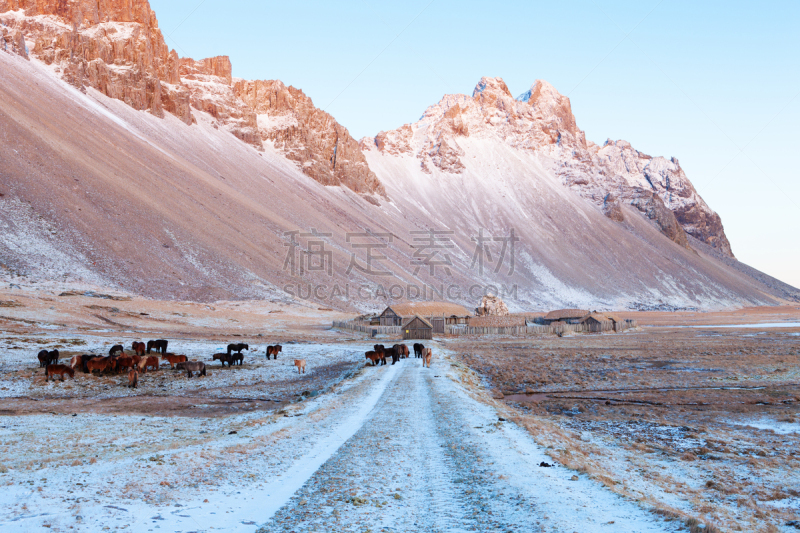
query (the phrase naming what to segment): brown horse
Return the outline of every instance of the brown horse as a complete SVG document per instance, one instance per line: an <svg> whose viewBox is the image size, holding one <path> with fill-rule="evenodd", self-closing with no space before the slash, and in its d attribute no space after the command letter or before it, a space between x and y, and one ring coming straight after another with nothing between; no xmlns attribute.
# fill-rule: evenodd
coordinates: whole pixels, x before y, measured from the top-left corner
<svg viewBox="0 0 800 533"><path fill-rule="evenodd" d="M400 354L402 358L408 358L409 356L409 351L408 346L404 344L400 344L399 346L400 350Z"/></svg>
<svg viewBox="0 0 800 533"><path fill-rule="evenodd" d="M299 375L300 374L302 370L303 375L305 373L306 365L306 360L304 359L295 359L293 364L297 367Z"/></svg>
<svg viewBox="0 0 800 533"><path fill-rule="evenodd" d="M146 373L147 369L151 369L155 371L159 369L159 361L158 357L152 356L148 356L150 357L143 358L139 365L139 368L142 373Z"/></svg>
<svg viewBox="0 0 800 533"><path fill-rule="evenodd" d="M136 341L132 343L132 350L136 355L141 356L145 355L146 347L145 343L143 342L136 342Z"/></svg>
<svg viewBox="0 0 800 533"><path fill-rule="evenodd" d="M89 361L98 356L87 354L82 355L73 357L73 361L77 359L76 363L76 367L80 367L83 373L89 373L88 366Z"/></svg>
<svg viewBox="0 0 800 533"><path fill-rule="evenodd" d="M278 353L282 353L282 346L280 345L276 345L274 346L268 346L267 349L266 356L267 360L269 360L271 355L276 361Z"/></svg>
<svg viewBox="0 0 800 533"><path fill-rule="evenodd" d="M381 362L381 364L385 365L386 363L386 350L384 346L385 345L375 345L374 347L374 351L379 355Z"/></svg>
<svg viewBox="0 0 800 533"><path fill-rule="evenodd" d="M163 355L163 358L170 364L172 369L174 369L176 364L188 361L187 355L177 355L170 353Z"/></svg>
<svg viewBox="0 0 800 533"><path fill-rule="evenodd" d="M128 372L128 376L129 382L128 386L132 388L137 388L138 384L138 378L139 374L137 370L133 369L132 369Z"/></svg>
<svg viewBox="0 0 800 533"><path fill-rule="evenodd" d="M86 366L88 373L92 374L96 369L101 373L105 372L110 366L112 359L108 357L93 357L86 362Z"/></svg>
<svg viewBox="0 0 800 533"><path fill-rule="evenodd" d="M379 354L378 354L374 351L368 351L364 353L367 360L372 362L372 366L376 366L381 363L381 358Z"/></svg>
<svg viewBox="0 0 800 533"><path fill-rule="evenodd" d="M185 362L181 362L176 365L176 369L182 370L186 370L188 379L193 377L193 372L198 372L198 375L206 376L206 366L204 362L197 361Z"/></svg>
<svg viewBox="0 0 800 533"><path fill-rule="evenodd" d="M244 363L243 362L244 357L242 353L234 353L229 356L229 365L235 365L238 363L239 367L240 366Z"/></svg>
<svg viewBox="0 0 800 533"><path fill-rule="evenodd" d="M423 367L427 366L427 368L430 368L430 364L432 359L432 352L431 348L427 348L423 350Z"/></svg>
<svg viewBox="0 0 800 533"><path fill-rule="evenodd" d="M74 373L73 369L68 366L64 365L48 365L46 368L46 381L49 381L51 377L55 378L55 375L59 375L62 381L66 380L65 379L65 375L69 375L70 377L74 379Z"/></svg>
<svg viewBox="0 0 800 533"><path fill-rule="evenodd" d="M117 371L121 372L125 370L129 370L135 366L134 358L130 356L124 356L117 358L116 363Z"/></svg>
<svg viewBox="0 0 800 533"><path fill-rule="evenodd" d="M231 366L231 356L225 353L217 353L212 356L212 360L215 361L219 360L220 361L222 366L224 367L226 362Z"/></svg>

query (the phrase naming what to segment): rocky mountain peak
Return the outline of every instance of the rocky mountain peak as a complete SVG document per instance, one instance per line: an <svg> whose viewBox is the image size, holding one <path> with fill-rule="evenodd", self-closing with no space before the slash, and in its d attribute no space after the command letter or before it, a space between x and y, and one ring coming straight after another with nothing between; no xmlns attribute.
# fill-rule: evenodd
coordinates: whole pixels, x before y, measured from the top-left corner
<svg viewBox="0 0 800 533"><path fill-rule="evenodd" d="M512 94L503 79L498 77L482 77L480 81L476 86L473 92L473 98L477 99L505 97L512 98Z"/></svg>
<svg viewBox="0 0 800 533"><path fill-rule="evenodd" d="M196 122L198 112L207 114L218 128L225 130L259 150L263 150L263 141L271 141L307 175L325 185L349 187L374 203L373 194L383 195L383 186L370 170L356 142L345 129L326 113L315 108L311 100L300 91L276 80L249 82L233 79L231 59L226 55L197 60L181 57L166 44L148 0L0 0L0 50L27 57L29 48L33 57L49 65L68 82L83 90L89 86L109 97L121 100L137 110L148 111L158 117L170 112L189 126Z"/></svg>
<svg viewBox="0 0 800 533"><path fill-rule="evenodd" d="M459 174L467 172L469 155L462 146L465 137L490 143L500 143L516 149L536 154L567 186L594 204L612 220L624 222L622 202L635 207L673 241L684 247L689 246L688 234L732 257L731 250L718 215L707 205L695 190L675 158L653 157L637 151L626 140L606 141L603 147L586 141L584 132L578 127L569 99L544 80L536 80L527 92L514 99L502 78L483 77L477 85L471 97L464 95L447 95L426 110L420 121L389 132L382 132L373 139L361 141L361 148L389 155L414 154L419 160L422 171L429 174L440 172Z"/></svg>

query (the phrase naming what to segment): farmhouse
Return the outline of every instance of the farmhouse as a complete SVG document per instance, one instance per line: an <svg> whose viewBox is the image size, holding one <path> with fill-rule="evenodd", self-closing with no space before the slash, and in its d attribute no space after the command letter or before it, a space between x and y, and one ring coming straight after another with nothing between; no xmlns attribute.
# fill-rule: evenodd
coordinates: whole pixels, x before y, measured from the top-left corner
<svg viewBox="0 0 800 533"><path fill-rule="evenodd" d="M432 339L433 331L433 325L427 320L419 316L415 316L402 325L403 340L428 340Z"/></svg>
<svg viewBox="0 0 800 533"><path fill-rule="evenodd" d="M389 305L378 318L381 326L401 326L410 319L419 316L430 322L434 333L444 333L445 325L467 324L471 315L467 309L460 305L446 302L412 302Z"/></svg>

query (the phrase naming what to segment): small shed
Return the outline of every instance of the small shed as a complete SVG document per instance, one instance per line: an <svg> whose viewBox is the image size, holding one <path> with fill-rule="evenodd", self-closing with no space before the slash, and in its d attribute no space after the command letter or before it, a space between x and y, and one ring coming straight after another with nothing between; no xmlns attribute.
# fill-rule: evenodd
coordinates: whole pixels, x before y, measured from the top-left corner
<svg viewBox="0 0 800 533"><path fill-rule="evenodd" d="M419 316L415 316L402 326L404 340L432 340L433 325L427 320Z"/></svg>
<svg viewBox="0 0 800 533"><path fill-rule="evenodd" d="M403 320L402 316L393 310L391 306L383 311L379 317L379 322L381 326L398 326L402 325Z"/></svg>

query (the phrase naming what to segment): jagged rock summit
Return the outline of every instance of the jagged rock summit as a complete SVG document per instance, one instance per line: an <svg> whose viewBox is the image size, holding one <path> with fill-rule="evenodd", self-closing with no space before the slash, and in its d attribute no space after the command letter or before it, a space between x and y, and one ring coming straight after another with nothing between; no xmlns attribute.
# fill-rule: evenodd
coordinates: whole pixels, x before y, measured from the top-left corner
<svg viewBox="0 0 800 533"><path fill-rule="evenodd" d="M688 246L686 233L732 257L732 252L719 217L702 199L689 181L675 158L651 157L636 150L626 141L607 141L601 146L586 140L585 133L579 129L571 108L570 100L545 81L537 80L527 92L515 99L502 78L483 77L471 95L446 95L436 104L428 108L418 122L362 140L361 145L365 152L374 149L393 156L412 155L417 158L423 172L464 173L467 154L462 147L463 139L492 139L519 150L537 153L565 185L600 207L613 220L624 222L624 214L614 207L621 201L632 205L657 225L670 239L683 246Z"/></svg>
<svg viewBox="0 0 800 533"><path fill-rule="evenodd" d="M4 50L27 57L29 52L52 68L61 77L78 88L90 87L109 97L123 101L135 109L147 111L160 118L169 112L189 126L196 121L193 112L205 112L222 128L259 150L263 150L263 141L270 141L307 175L325 185L348 187L375 204L385 193L381 184L368 167L355 139L328 114L315 108L311 100L300 91L276 81L249 81L233 79L231 59L224 56L196 60L181 57L166 45L155 15L147 0L0 0L0 44Z"/></svg>

